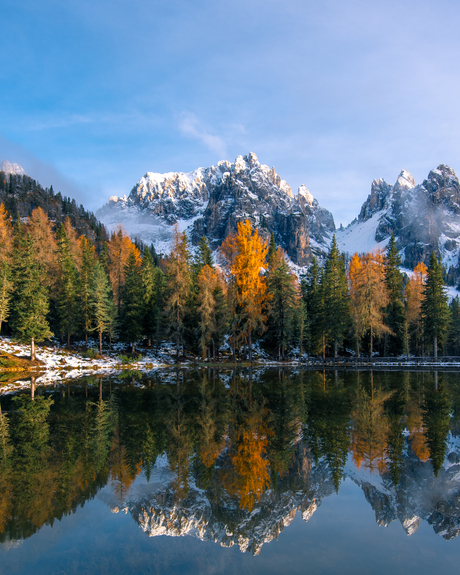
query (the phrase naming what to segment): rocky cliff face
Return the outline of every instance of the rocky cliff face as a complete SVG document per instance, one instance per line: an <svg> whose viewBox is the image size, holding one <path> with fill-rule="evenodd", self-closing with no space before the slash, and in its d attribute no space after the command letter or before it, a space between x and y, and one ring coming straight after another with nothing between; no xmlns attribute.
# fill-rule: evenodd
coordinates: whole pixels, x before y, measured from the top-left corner
<svg viewBox="0 0 460 575"><path fill-rule="evenodd" d="M401 252L405 266L412 268L420 261L427 263L432 250L441 256L446 267L457 266L460 246L460 188L459 181L454 171L446 165L441 165L436 169L431 171L422 184L416 185L412 175L403 169L395 184L391 185L381 179L372 183L371 192L361 209L358 218L342 231L338 231L338 241L341 249L349 253L363 251L386 246L392 234L395 235L397 245Z"/></svg>
<svg viewBox="0 0 460 575"><path fill-rule="evenodd" d="M190 173L146 174L134 187L127 198L112 197L109 202L97 212L99 218L110 229L120 222L132 236L136 236L148 243L153 242L157 251L168 251L173 225L177 223L182 231L186 229L193 245L197 245L204 234L213 248L217 248L229 233L236 231L237 222L249 218L265 240L273 232L278 245L284 248L294 263L303 266L309 263L313 253L320 255L325 253L335 228L333 217L327 210L323 209L303 185L299 190L298 196L294 197L290 186L271 168L260 163L254 153L247 156L238 156L233 164L225 161L209 168L201 168Z"/></svg>

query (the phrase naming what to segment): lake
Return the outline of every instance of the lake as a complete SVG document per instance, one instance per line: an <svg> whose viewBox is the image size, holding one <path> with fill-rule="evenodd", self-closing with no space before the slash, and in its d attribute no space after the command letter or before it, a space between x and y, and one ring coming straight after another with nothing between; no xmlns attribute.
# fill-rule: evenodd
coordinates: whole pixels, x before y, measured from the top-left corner
<svg viewBox="0 0 460 575"><path fill-rule="evenodd" d="M54 387L37 387L31 392L0 396L0 573L264 573L364 574L457 573L460 559L460 408L460 373L392 371L318 371L286 368L240 369L164 369L147 374L129 371L111 379L87 378Z"/></svg>

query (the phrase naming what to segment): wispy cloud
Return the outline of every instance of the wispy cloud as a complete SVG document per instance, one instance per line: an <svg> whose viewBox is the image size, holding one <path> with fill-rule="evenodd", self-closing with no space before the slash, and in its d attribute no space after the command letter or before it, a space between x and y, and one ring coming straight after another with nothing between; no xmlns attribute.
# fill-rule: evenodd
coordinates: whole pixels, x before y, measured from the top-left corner
<svg viewBox="0 0 460 575"><path fill-rule="evenodd" d="M195 115L189 112L184 112L179 119L179 128L182 134L196 139L200 141L212 152L218 155L221 160L227 157L227 147L224 139L220 136L213 134L205 128Z"/></svg>

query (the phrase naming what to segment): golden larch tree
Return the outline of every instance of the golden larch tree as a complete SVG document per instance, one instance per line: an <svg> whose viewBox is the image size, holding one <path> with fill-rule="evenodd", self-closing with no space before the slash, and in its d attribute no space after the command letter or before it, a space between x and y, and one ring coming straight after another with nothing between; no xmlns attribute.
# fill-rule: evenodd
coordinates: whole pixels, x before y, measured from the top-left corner
<svg viewBox="0 0 460 575"><path fill-rule="evenodd" d="M242 331L248 344L249 352L249 361L252 362L252 333L257 329L264 330L266 319L265 310L266 304L270 297L263 272L266 264L266 259L268 252L268 246L260 237L258 230L253 230L250 220L237 224L238 231L232 240L231 252L235 254L233 264L229 267L235 283L236 300L240 314Z"/></svg>
<svg viewBox="0 0 460 575"><path fill-rule="evenodd" d="M389 300L385 279L384 257L381 252L372 253L366 253L359 256L355 253L350 262L348 276L350 287L352 318L358 348L359 350L359 341L368 331L370 336L370 357L373 353L373 341L375 336L381 336L392 331L384 324L384 309Z"/></svg>
<svg viewBox="0 0 460 575"><path fill-rule="evenodd" d="M421 309L424 287L427 275L427 267L422 261L415 266L413 275L407 284L406 289L406 318L409 330L409 334L414 345L415 351L419 355L423 353L423 325Z"/></svg>

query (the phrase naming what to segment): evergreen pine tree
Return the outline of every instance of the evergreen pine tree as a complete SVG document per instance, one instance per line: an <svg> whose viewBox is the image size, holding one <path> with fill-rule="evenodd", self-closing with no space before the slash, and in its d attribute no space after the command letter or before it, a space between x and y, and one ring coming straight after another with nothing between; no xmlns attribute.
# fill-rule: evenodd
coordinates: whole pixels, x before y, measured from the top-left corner
<svg viewBox="0 0 460 575"><path fill-rule="evenodd" d="M337 357L338 346L342 344L348 324L349 307L348 294L348 285L344 261L337 246L335 234L325 263L323 284L322 288L324 301L324 323L326 334L326 339L334 345L334 357Z"/></svg>
<svg viewBox="0 0 460 575"><path fill-rule="evenodd" d="M286 347L290 344L293 336L295 310L297 306L298 292L296 279L291 272L285 258L283 251L279 247L272 260L271 268L267 277L267 287L272 296L268 304L267 339L273 343L278 350L278 356L284 360Z"/></svg>
<svg viewBox="0 0 460 575"><path fill-rule="evenodd" d="M165 295L167 287L165 274L163 272L159 267L155 267L153 275L154 293L154 297L155 305L153 309L152 322L153 335L156 342L159 343L163 338L165 329L164 322L164 316L163 312L165 307Z"/></svg>
<svg viewBox="0 0 460 575"><path fill-rule="evenodd" d="M62 223L57 233L58 239L58 260L59 264L58 279L57 307L59 322L59 330L62 335L67 335L67 345L70 345L71 336L76 333L78 325L78 312L79 276L74 258L72 254L72 248L70 239Z"/></svg>
<svg viewBox="0 0 460 575"><path fill-rule="evenodd" d="M90 288L90 295L89 302L91 307L93 320L93 330L97 332L99 336L99 351L102 356L102 337L104 333L109 333L114 327L114 320L116 312L116 308L114 303L109 280L102 264L98 261L96 261L92 272Z"/></svg>
<svg viewBox="0 0 460 575"><path fill-rule="evenodd" d="M324 313L324 299L322 275L322 271L315 257L313 257L312 263L308 270L306 281L305 298L307 310L307 315L309 319L309 334L310 352L316 354L320 353L325 354L325 336Z"/></svg>
<svg viewBox="0 0 460 575"><path fill-rule="evenodd" d="M208 241L205 236L202 236L198 247L196 253L194 260L194 270L195 278L199 274L202 268L207 265L211 268L214 268L213 255Z"/></svg>
<svg viewBox="0 0 460 575"><path fill-rule="evenodd" d="M271 267L276 253L276 245L274 233L272 231L271 235L268 253L267 258L268 266Z"/></svg>
<svg viewBox="0 0 460 575"><path fill-rule="evenodd" d="M448 353L452 355L459 356L460 354L460 300L458 295L449 303L451 320L449 331L448 340Z"/></svg>
<svg viewBox="0 0 460 575"><path fill-rule="evenodd" d="M2 261L0 264L0 334L1 332L2 323L8 319L10 311L10 306L13 287L12 277L10 264L6 261Z"/></svg>
<svg viewBox="0 0 460 575"><path fill-rule="evenodd" d="M185 233L180 233L176 226L173 248L167 261L166 266L166 274L167 288L165 304L168 317L168 322L169 332L176 344L176 358L179 359L180 346L184 344L184 334L185 330L184 319L186 313L189 300L191 285L190 257Z"/></svg>
<svg viewBox="0 0 460 575"><path fill-rule="evenodd" d="M35 361L35 343L40 342L52 336L47 319L49 305L46 288L43 284L34 255L34 245L28 233L24 237L22 227L18 221L15 231L15 235L13 259L13 277L15 289L12 305L11 324L13 334L20 342L31 342L31 359Z"/></svg>
<svg viewBox="0 0 460 575"><path fill-rule="evenodd" d="M143 255L141 267L142 297L142 316L143 330L148 339L148 345L151 346L152 335L154 334L155 328L155 315L157 302L155 296L155 269L153 260L149 248L146 247Z"/></svg>
<svg viewBox="0 0 460 575"><path fill-rule="evenodd" d="M133 354L135 350L135 343L142 335L142 286L140 272L137 263L135 253L132 251L129 255L125 268L124 279L124 285L121 293L122 297L121 301L120 324L122 339L128 343L132 343L131 344Z"/></svg>
<svg viewBox="0 0 460 575"><path fill-rule="evenodd" d="M88 334L91 330L92 316L92 312L90 300L91 285L94 266L95 264L95 250L87 238L83 237L80 238L81 256L81 264L79 288L79 311L80 319L86 343L87 341Z"/></svg>
<svg viewBox="0 0 460 575"><path fill-rule="evenodd" d="M385 309L384 316L385 322L392 332L385 335L386 350L384 355L397 355L403 352L403 347L406 330L405 325L405 313L403 301L403 278L399 268L402 262L397 249L394 235L392 235L385 257L385 279L389 300L388 304Z"/></svg>
<svg viewBox="0 0 460 575"><path fill-rule="evenodd" d="M447 301L447 296L444 289L441 263L432 251L428 269L426 282L423 294L422 307L422 312L424 324L424 332L426 340L433 342L434 357L437 358L438 344L442 344L446 335L449 322L449 309Z"/></svg>

